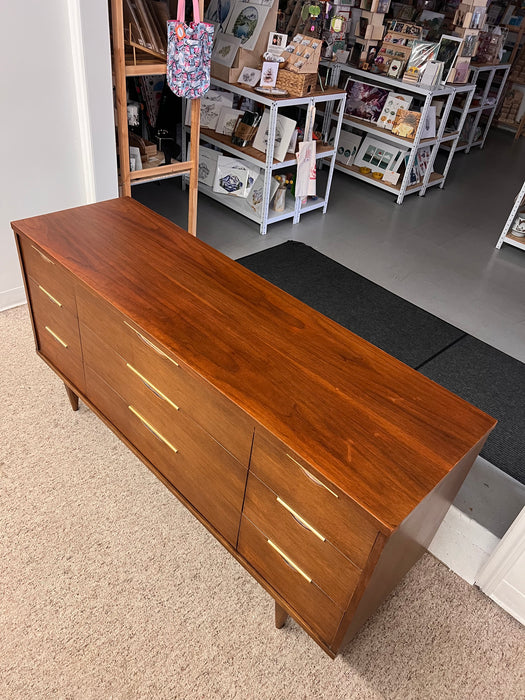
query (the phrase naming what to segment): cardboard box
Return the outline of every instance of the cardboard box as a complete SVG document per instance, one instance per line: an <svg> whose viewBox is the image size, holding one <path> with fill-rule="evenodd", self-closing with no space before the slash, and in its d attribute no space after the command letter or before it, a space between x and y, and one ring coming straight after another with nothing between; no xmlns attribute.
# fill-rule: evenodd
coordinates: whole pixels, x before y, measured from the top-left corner
<svg viewBox="0 0 525 700"><path fill-rule="evenodd" d="M269 10L255 47L252 51L248 51L242 48L238 49L237 54L231 68L211 61L211 75L215 78L232 84L237 82L243 68L248 67L257 68L261 66L262 60L262 56L265 52L267 48L269 33L276 31L276 25L278 9L278 0L274 0L273 4Z"/></svg>

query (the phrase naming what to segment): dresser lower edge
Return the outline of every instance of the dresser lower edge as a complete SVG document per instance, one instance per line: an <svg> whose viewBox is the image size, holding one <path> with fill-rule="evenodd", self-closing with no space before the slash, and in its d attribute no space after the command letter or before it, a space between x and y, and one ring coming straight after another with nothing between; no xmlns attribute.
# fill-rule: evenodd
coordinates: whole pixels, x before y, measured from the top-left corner
<svg viewBox="0 0 525 700"><path fill-rule="evenodd" d="M220 532L213 527L191 503L156 468L110 421L91 401L60 372L56 368L43 358L50 367L81 400L143 463L192 514L243 567L261 586L305 631L333 660L336 656L338 649L330 648L290 605L258 572L247 560L238 553Z"/></svg>

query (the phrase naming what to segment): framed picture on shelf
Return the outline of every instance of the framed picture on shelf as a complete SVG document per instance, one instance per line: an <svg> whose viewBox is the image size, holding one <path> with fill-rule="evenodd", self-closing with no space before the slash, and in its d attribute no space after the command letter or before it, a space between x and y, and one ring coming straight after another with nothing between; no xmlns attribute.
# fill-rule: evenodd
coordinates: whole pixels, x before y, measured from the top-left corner
<svg viewBox="0 0 525 700"><path fill-rule="evenodd" d="M275 133L274 151L273 156L277 161L282 162L286 156L287 150L295 130L297 123L296 121L278 113L276 122ZM265 109L253 143L253 148L262 152L266 153L270 115L269 110Z"/></svg>
<svg viewBox="0 0 525 700"><path fill-rule="evenodd" d="M352 132L341 130L336 153L336 161L345 165L352 165L361 143L362 137L359 135Z"/></svg>
<svg viewBox="0 0 525 700"><path fill-rule="evenodd" d="M402 73L403 68L404 64L403 61L396 59L392 59L387 73L388 77L399 78Z"/></svg>
<svg viewBox="0 0 525 700"><path fill-rule="evenodd" d="M279 64L275 62L263 61L262 66L260 81L260 85L263 87L275 87L276 83Z"/></svg>
<svg viewBox="0 0 525 700"><path fill-rule="evenodd" d="M394 121L392 128L392 133L407 139L414 139L418 128L421 117L421 113L404 109L398 109Z"/></svg>
<svg viewBox="0 0 525 700"><path fill-rule="evenodd" d="M378 125L387 130L391 131L398 111L400 109L407 109L408 107L407 102L403 99L390 95L385 104L377 123Z"/></svg>
<svg viewBox="0 0 525 700"><path fill-rule="evenodd" d="M237 122L238 117L242 117L245 111L231 108L222 108L217 123L215 131L220 134L227 135L232 135Z"/></svg>
<svg viewBox="0 0 525 700"><path fill-rule="evenodd" d="M238 83L247 85L251 87L256 86L259 82L261 75L261 70L256 68L248 67L243 67L240 75L238 79Z"/></svg>
<svg viewBox="0 0 525 700"><path fill-rule="evenodd" d="M447 82L451 73L455 61L460 49L463 39L459 37L450 35L442 35L439 43L436 60L443 62L443 77L445 82Z"/></svg>
<svg viewBox="0 0 525 700"><path fill-rule="evenodd" d="M241 39L222 33L218 33L216 37L212 53L212 61L228 67L232 66L239 47L241 43Z"/></svg>
<svg viewBox="0 0 525 700"><path fill-rule="evenodd" d="M345 106L345 114L376 123L382 111L389 94L389 90L378 86L350 79L348 79L345 88L347 95Z"/></svg>
<svg viewBox="0 0 525 700"><path fill-rule="evenodd" d="M398 169L408 149L402 148L395 144L388 143L367 135L364 139L353 161L353 165L360 167L370 167L372 171L380 172L389 171L397 172Z"/></svg>
<svg viewBox="0 0 525 700"><path fill-rule="evenodd" d="M212 187L214 183L218 157L219 157L220 152L207 147L201 147L199 151L198 181Z"/></svg>
<svg viewBox="0 0 525 700"><path fill-rule="evenodd" d="M241 0L237 0L231 13L228 19L228 24L226 28L226 33L234 36L240 39L242 48L252 51L255 47L269 10L269 6L261 4L247 4Z"/></svg>

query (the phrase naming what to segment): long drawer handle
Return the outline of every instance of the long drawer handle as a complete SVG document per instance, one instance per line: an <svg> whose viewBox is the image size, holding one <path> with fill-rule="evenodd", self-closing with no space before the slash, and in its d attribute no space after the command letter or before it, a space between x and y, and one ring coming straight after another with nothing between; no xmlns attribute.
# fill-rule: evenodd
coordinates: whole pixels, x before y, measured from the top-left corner
<svg viewBox="0 0 525 700"><path fill-rule="evenodd" d="M179 407L166 396L130 364L126 363L127 368L131 370L145 385L146 387L160 399L165 401L171 405L174 409L178 411Z"/></svg>
<svg viewBox="0 0 525 700"><path fill-rule="evenodd" d="M298 465L305 475L308 478L317 485L324 488L335 497L338 498L340 497L327 486L313 475L306 469L295 459L290 455L286 452L286 456L291 460L297 465Z"/></svg>
<svg viewBox="0 0 525 700"><path fill-rule="evenodd" d="M312 582L311 578L299 567L284 553L282 551L278 546L274 544L271 540L267 539L268 544L284 559L287 564L297 572L310 583Z"/></svg>
<svg viewBox="0 0 525 700"><path fill-rule="evenodd" d="M143 424L151 433L170 448L174 453L178 453L178 450L163 436L132 406L128 406L128 408Z"/></svg>
<svg viewBox="0 0 525 700"><path fill-rule="evenodd" d="M61 303L52 295L44 288L40 285L39 284L39 289L54 303L60 307L62 307L62 303Z"/></svg>
<svg viewBox="0 0 525 700"><path fill-rule="evenodd" d="M65 348L67 349L68 347L67 343L66 343L55 333L47 326L45 326L46 331L59 343Z"/></svg>
<svg viewBox="0 0 525 700"><path fill-rule="evenodd" d="M35 246L33 245L30 246L47 262L54 265L54 261L49 258L41 251Z"/></svg>
<svg viewBox="0 0 525 700"><path fill-rule="evenodd" d="M135 328L128 323L124 322L126 326L133 330L142 342L152 349L159 355L164 358L168 360L177 366L179 366L179 364L169 356L161 350L151 341L143 335Z"/></svg>
<svg viewBox="0 0 525 700"><path fill-rule="evenodd" d="M291 515L300 525L311 532L322 541L326 541L326 538L321 534L311 525L297 513L285 502L277 495L276 499Z"/></svg>

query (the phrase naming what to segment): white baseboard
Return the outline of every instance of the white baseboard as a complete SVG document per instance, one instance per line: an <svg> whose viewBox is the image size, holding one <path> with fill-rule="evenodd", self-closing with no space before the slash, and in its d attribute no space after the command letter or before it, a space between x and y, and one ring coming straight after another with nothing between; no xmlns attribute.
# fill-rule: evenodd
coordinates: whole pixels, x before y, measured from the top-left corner
<svg viewBox="0 0 525 700"><path fill-rule="evenodd" d="M458 575L472 585L476 581L478 572L485 564L500 541L498 537L456 507L452 505L430 545L428 551Z"/></svg>
<svg viewBox="0 0 525 700"><path fill-rule="evenodd" d="M495 467L479 456L465 481L430 545L427 550L470 584L474 584L480 571L494 551L501 539L525 504L525 486Z"/></svg>
<svg viewBox="0 0 525 700"><path fill-rule="evenodd" d="M21 286L13 289L0 292L0 311L2 311L18 306L25 304L27 302L24 288Z"/></svg>

